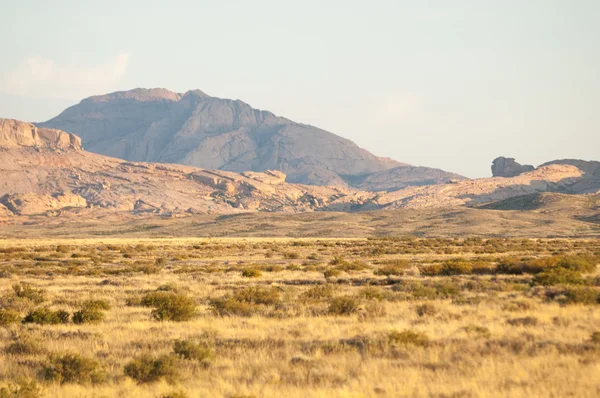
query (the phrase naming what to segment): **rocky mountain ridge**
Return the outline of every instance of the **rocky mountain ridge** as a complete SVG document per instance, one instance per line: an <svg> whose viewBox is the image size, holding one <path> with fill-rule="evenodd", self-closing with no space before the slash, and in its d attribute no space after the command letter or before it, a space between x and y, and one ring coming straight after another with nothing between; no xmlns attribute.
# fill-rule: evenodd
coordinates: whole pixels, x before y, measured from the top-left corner
<svg viewBox="0 0 600 398"><path fill-rule="evenodd" d="M451 179L462 180L462 176L436 169L408 165L386 158L378 157L359 147L351 141L315 127L291 121L267 111L258 110L241 101L212 97L197 89L182 94L163 89L136 89L87 98L39 126L59 129L80 135L87 150L92 152L131 161L137 161L184 164L202 168L237 172L275 170L285 173L289 182L316 185L352 187L373 191L401 189L408 186L441 183Z"/></svg>

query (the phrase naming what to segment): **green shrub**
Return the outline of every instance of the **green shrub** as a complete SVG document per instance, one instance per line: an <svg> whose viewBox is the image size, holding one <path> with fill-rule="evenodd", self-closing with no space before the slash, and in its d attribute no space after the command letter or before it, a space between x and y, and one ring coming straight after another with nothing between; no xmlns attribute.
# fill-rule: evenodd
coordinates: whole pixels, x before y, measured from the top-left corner
<svg viewBox="0 0 600 398"><path fill-rule="evenodd" d="M57 382L61 384L68 383L77 383L81 384L94 383L99 383L105 380L106 375L99 365L97 361L72 353L65 353L67 354L57 355L52 357L43 368L41 374L44 380Z"/></svg>
<svg viewBox="0 0 600 398"><path fill-rule="evenodd" d="M15 296L20 298L24 298L30 300L35 304L39 304L45 301L45 293L43 289L36 289L28 284L23 283L19 284L16 284L12 286Z"/></svg>
<svg viewBox="0 0 600 398"><path fill-rule="evenodd" d="M595 271L598 263L598 258L592 256L582 255L576 256L570 256L562 257L557 261L557 266L560 267L581 272L582 273L590 273Z"/></svg>
<svg viewBox="0 0 600 398"><path fill-rule="evenodd" d="M233 296L236 300L253 304L272 305L277 305L280 301L280 291L276 288L249 287L247 288L241 289L234 292Z"/></svg>
<svg viewBox="0 0 600 398"><path fill-rule="evenodd" d="M453 259L444 262L441 270L440 274L448 276L455 275L472 274L472 265L468 261L461 259Z"/></svg>
<svg viewBox="0 0 600 398"><path fill-rule="evenodd" d="M125 375L135 380L140 383L152 383L164 378L170 381L174 381L177 377L177 369L174 357L168 355L155 358L147 354L131 361L125 366L124 371Z"/></svg>
<svg viewBox="0 0 600 398"><path fill-rule="evenodd" d="M70 315L68 312L61 310L54 311L44 307L33 311L29 312L22 321L22 323L33 323L42 325L53 324L65 324L69 322Z"/></svg>
<svg viewBox="0 0 600 398"><path fill-rule="evenodd" d="M99 323L104 320L104 314L101 310L91 307L92 308L85 307L80 310L74 313L73 314L73 323L77 324L92 323Z"/></svg>
<svg viewBox="0 0 600 398"><path fill-rule="evenodd" d="M242 271L242 275L243 277L252 278L262 277L262 272L258 269L254 268L247 268Z"/></svg>
<svg viewBox="0 0 600 398"><path fill-rule="evenodd" d="M406 330L401 332L397 331L391 331L388 335L388 340L390 344L409 345L419 346L423 347L429 345L429 338L424 333L410 330Z"/></svg>
<svg viewBox="0 0 600 398"><path fill-rule="evenodd" d="M155 308L154 309L151 314L154 319L160 321L187 321L193 318L196 314L196 306L193 300L187 296L169 291L156 291L146 294L141 301L142 305Z"/></svg>
<svg viewBox="0 0 600 398"><path fill-rule="evenodd" d="M537 285L548 286L566 284L583 284L583 279L580 272L578 271L560 267L556 267L547 270L536 274L533 279L532 284Z"/></svg>
<svg viewBox="0 0 600 398"><path fill-rule="evenodd" d="M205 362L211 360L214 356L214 351L209 344L204 343L196 343L186 340L175 340L173 348L174 353L183 358L189 360L195 360L201 362Z"/></svg>
<svg viewBox="0 0 600 398"><path fill-rule="evenodd" d="M578 304L591 305L596 304L600 300L600 296L598 290L588 287L574 287L566 289L563 293L563 296L558 299L561 304Z"/></svg>
<svg viewBox="0 0 600 398"><path fill-rule="evenodd" d="M357 312L359 307L359 303L357 299L350 296L341 296L332 299L328 309L328 313L332 315L351 315Z"/></svg>
<svg viewBox="0 0 600 398"><path fill-rule="evenodd" d="M84 308L94 310L108 310L112 309L110 304L107 300L101 299L97 299L95 300L87 300L82 303L82 308Z"/></svg>
<svg viewBox="0 0 600 398"><path fill-rule="evenodd" d="M427 266L425 266L420 269L420 273L425 276L436 276L441 274L443 269L443 265L442 264L434 263L436 264L431 264Z"/></svg>
<svg viewBox="0 0 600 398"><path fill-rule="evenodd" d="M17 323L20 319L20 317L19 313L10 309L0 309L0 327L4 327L13 324Z"/></svg>

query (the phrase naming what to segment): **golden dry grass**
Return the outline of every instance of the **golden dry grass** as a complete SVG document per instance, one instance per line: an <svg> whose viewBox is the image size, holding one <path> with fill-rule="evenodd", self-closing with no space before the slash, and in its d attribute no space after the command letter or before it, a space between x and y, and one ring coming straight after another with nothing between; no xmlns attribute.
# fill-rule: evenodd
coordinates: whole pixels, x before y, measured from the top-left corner
<svg viewBox="0 0 600 398"><path fill-rule="evenodd" d="M591 240L373 239L184 239L9 240L0 242L0 297L11 297L13 284L26 283L45 291L46 300L38 306L75 312L86 299L104 299L111 304L102 323L53 325L17 324L0 327L0 387L23 380L36 380L44 397L160 397L177 392L189 397L372 397L395 396L418 397L593 397L600 396L600 344L591 341L592 333L600 330L599 304L563 304L561 292L571 286L532 286L531 274L507 275L492 271L501 259L543 258L579 255L596 259L600 252L600 242ZM173 355L174 340L208 341L215 356L209 363L176 358L177 378L141 385L123 374L125 365L142 354ZM40 380L40 371L54 353L74 352L97 361L108 376L99 384L61 384ZM163 285L172 285L197 303L197 315L188 322L160 322L152 319L151 310L135 301ZM278 304L252 306L253 316L216 316L211 302L249 287L272 289L280 294ZM422 276L422 270L453 258L462 258L466 263L490 266L490 272L449 276ZM8 353L7 346L26 336L41 343L41 351L28 354ZM350 297L358 307L349 315L329 313L334 297ZM400 341L392 336L407 330L428 337L428 344L422 345L416 340ZM594 270L583 272L584 288L597 292L600 279ZM317 286L331 286L332 297L306 298L306 292ZM400 275L375 275L384 265L397 264ZM245 269L260 269L259 277L242 277ZM419 316L417 307L428 303L431 311ZM338 269L339 274L325 278L324 271Z"/></svg>

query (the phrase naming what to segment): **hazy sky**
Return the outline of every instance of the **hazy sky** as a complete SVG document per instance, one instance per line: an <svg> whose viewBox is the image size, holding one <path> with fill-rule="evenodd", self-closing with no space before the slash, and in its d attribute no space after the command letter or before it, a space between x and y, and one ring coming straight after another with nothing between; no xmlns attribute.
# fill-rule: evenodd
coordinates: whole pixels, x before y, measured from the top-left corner
<svg viewBox="0 0 600 398"><path fill-rule="evenodd" d="M0 0L0 48L0 116L35 121L48 119L87 96L138 87L163 87L180 92L198 88L213 96L239 99L293 120L317 126L350 139L373 153L409 163L441 168L473 177L488 176L492 159L503 154L534 165L556 158L600 159L600 0L447 0L297 1L271 0L237 1L154 1L148 0L92 1Z"/></svg>

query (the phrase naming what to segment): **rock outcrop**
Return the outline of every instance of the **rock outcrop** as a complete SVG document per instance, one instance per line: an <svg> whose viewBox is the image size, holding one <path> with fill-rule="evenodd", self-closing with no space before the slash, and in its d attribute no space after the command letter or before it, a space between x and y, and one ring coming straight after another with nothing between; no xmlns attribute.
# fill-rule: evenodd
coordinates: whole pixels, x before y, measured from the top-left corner
<svg viewBox="0 0 600 398"><path fill-rule="evenodd" d="M32 124L10 119L0 119L0 147L32 147L52 149L71 150L82 150L81 139L73 134L58 130L45 128L38 128Z"/></svg>
<svg viewBox="0 0 600 398"><path fill-rule="evenodd" d="M491 168L493 177L514 177L527 172L533 171L535 168L530 165L522 165L516 162L514 158L497 157L493 162Z"/></svg>
<svg viewBox="0 0 600 398"><path fill-rule="evenodd" d="M216 98L197 90L181 94L162 89L134 89L85 99L40 126L72 132L82 137L84 146L91 152L133 161L183 164L208 169L238 172L276 170L287 174L287 182L317 185L353 186L373 191L402 189L407 186L429 184L448 179L465 179L454 174L423 167L417 168L385 158L378 157L359 147L351 141L315 127L294 122L266 111L257 110L242 101ZM403 168L400 174L392 169Z"/></svg>

